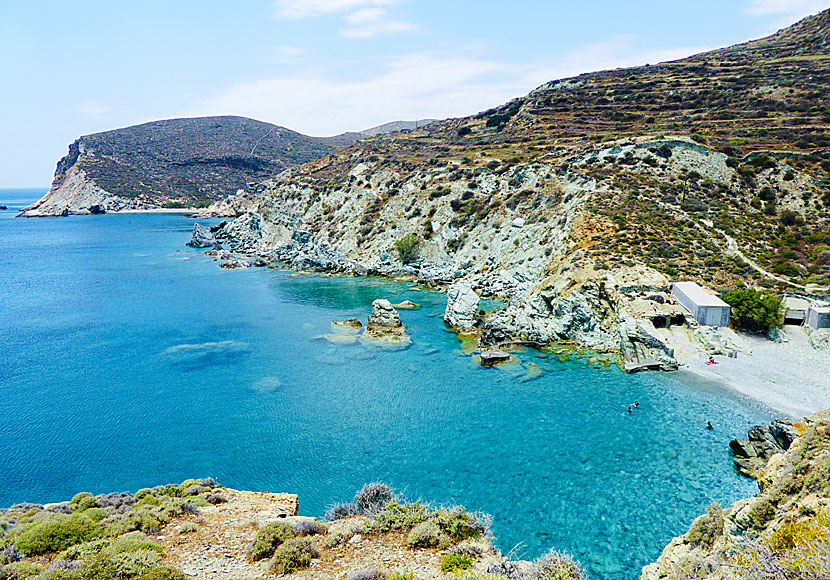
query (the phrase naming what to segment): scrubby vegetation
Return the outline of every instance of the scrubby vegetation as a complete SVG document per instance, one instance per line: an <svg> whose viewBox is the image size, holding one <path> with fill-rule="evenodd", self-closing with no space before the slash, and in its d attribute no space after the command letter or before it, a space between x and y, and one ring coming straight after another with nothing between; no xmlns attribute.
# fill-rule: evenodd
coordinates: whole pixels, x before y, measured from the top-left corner
<svg viewBox="0 0 830 580"><path fill-rule="evenodd" d="M162 546L146 534L156 534L174 518L198 513L198 507L221 501L220 488L212 479L186 480L180 485L169 485L141 490L135 494L117 493L95 496L87 492L77 494L71 501L52 505L48 509L36 504L21 504L0 511L0 579L11 580L36 577L45 580L184 580L184 574L162 564Z"/></svg>

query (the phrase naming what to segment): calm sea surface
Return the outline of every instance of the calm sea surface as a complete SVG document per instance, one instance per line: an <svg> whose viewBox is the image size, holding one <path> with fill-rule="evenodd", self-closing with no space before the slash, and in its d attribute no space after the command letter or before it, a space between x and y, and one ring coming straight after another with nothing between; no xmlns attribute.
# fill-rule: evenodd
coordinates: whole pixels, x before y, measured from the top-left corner
<svg viewBox="0 0 830 580"><path fill-rule="evenodd" d="M38 220L15 219L12 210L0 213L0 504L65 500L82 490L100 493L210 476L232 488L300 493L300 513L320 516L331 502L348 500L363 482L383 479L411 498L464 506L492 514L498 546L532 559L554 546L572 553L596 579L632 579L713 500L725 504L755 493L755 484L734 472L726 444L754 424L772 418L769 410L714 386L689 383L673 374L625 375L615 368L599 370L579 361L564 361L532 350L520 355L522 364L508 369L483 369L462 353L460 343L440 320L446 297L405 284L371 279L296 276L267 268L225 272L201 252L184 247L194 222L177 215L111 215ZM422 310L400 312L414 343L408 350L392 352L369 346L331 345L321 339L334 319L367 318L374 298L420 302ZM31 190L0 190L0 203L17 209L44 193ZM625 408L636 399L641 407L630 417Z"/></svg>

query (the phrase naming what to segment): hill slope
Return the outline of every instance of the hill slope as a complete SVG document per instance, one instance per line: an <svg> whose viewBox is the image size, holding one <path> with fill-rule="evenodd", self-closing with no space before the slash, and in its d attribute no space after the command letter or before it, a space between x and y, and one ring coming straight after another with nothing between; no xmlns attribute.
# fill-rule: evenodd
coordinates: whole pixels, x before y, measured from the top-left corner
<svg viewBox="0 0 830 580"><path fill-rule="evenodd" d="M70 145L68 155L59 161L51 189L45 197L25 210L22 215L32 217L104 212L168 205L184 207L209 203L246 187L249 181L263 179L276 174L291 166L315 160L353 142L353 138L334 140L309 137L271 124L240 117L226 116L159 121L82 137Z"/></svg>
<svg viewBox="0 0 830 580"><path fill-rule="evenodd" d="M673 347L640 321L658 311L670 318L677 312L646 297L666 291L669 278L694 279L722 289L740 284L787 288L830 285L830 11L826 10L768 38L659 65L593 73L545 84L527 96L471 117L434 122L423 128L365 140L325 158L294 169L262 185L247 214L225 229L234 248L291 263L294 267L413 277L444 284L463 277L476 292L513 297L508 309L481 323L494 336L539 343L563 339L672 363ZM402 264L394 244L411 233L418 260ZM730 352L728 347L698 336L711 352Z"/></svg>

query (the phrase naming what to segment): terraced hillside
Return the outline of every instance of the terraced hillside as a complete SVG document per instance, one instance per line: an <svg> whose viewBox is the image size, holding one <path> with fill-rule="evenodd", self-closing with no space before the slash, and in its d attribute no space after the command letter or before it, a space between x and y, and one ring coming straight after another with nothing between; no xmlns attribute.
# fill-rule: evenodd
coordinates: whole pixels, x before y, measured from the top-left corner
<svg viewBox="0 0 830 580"><path fill-rule="evenodd" d="M394 242L411 233L419 239L419 257L435 263L452 262L465 274L497 269L539 280L563 265L601 269L639 265L649 266L671 278L693 278L721 288L739 284L786 287L830 284L830 11L824 11L770 37L668 63L594 73L548 83L522 98L471 117L435 122L426 127L367 140L294 170L267 185L252 207L264 224L259 250L283 246L291 240L288 228L313 231L312 240L372 269L395 257Z"/></svg>

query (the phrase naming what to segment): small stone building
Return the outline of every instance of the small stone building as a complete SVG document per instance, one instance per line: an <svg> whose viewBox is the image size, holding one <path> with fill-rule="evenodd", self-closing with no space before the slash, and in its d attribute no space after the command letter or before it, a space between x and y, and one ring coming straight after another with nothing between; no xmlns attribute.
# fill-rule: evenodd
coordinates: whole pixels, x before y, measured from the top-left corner
<svg viewBox="0 0 830 580"><path fill-rule="evenodd" d="M824 306L812 304L807 311L806 324L813 329L830 328L830 306L824 305Z"/></svg>
<svg viewBox="0 0 830 580"><path fill-rule="evenodd" d="M672 292L677 300L701 325L708 326L727 327L730 321L731 307L718 297L710 293L694 282L677 282L672 285Z"/></svg>

